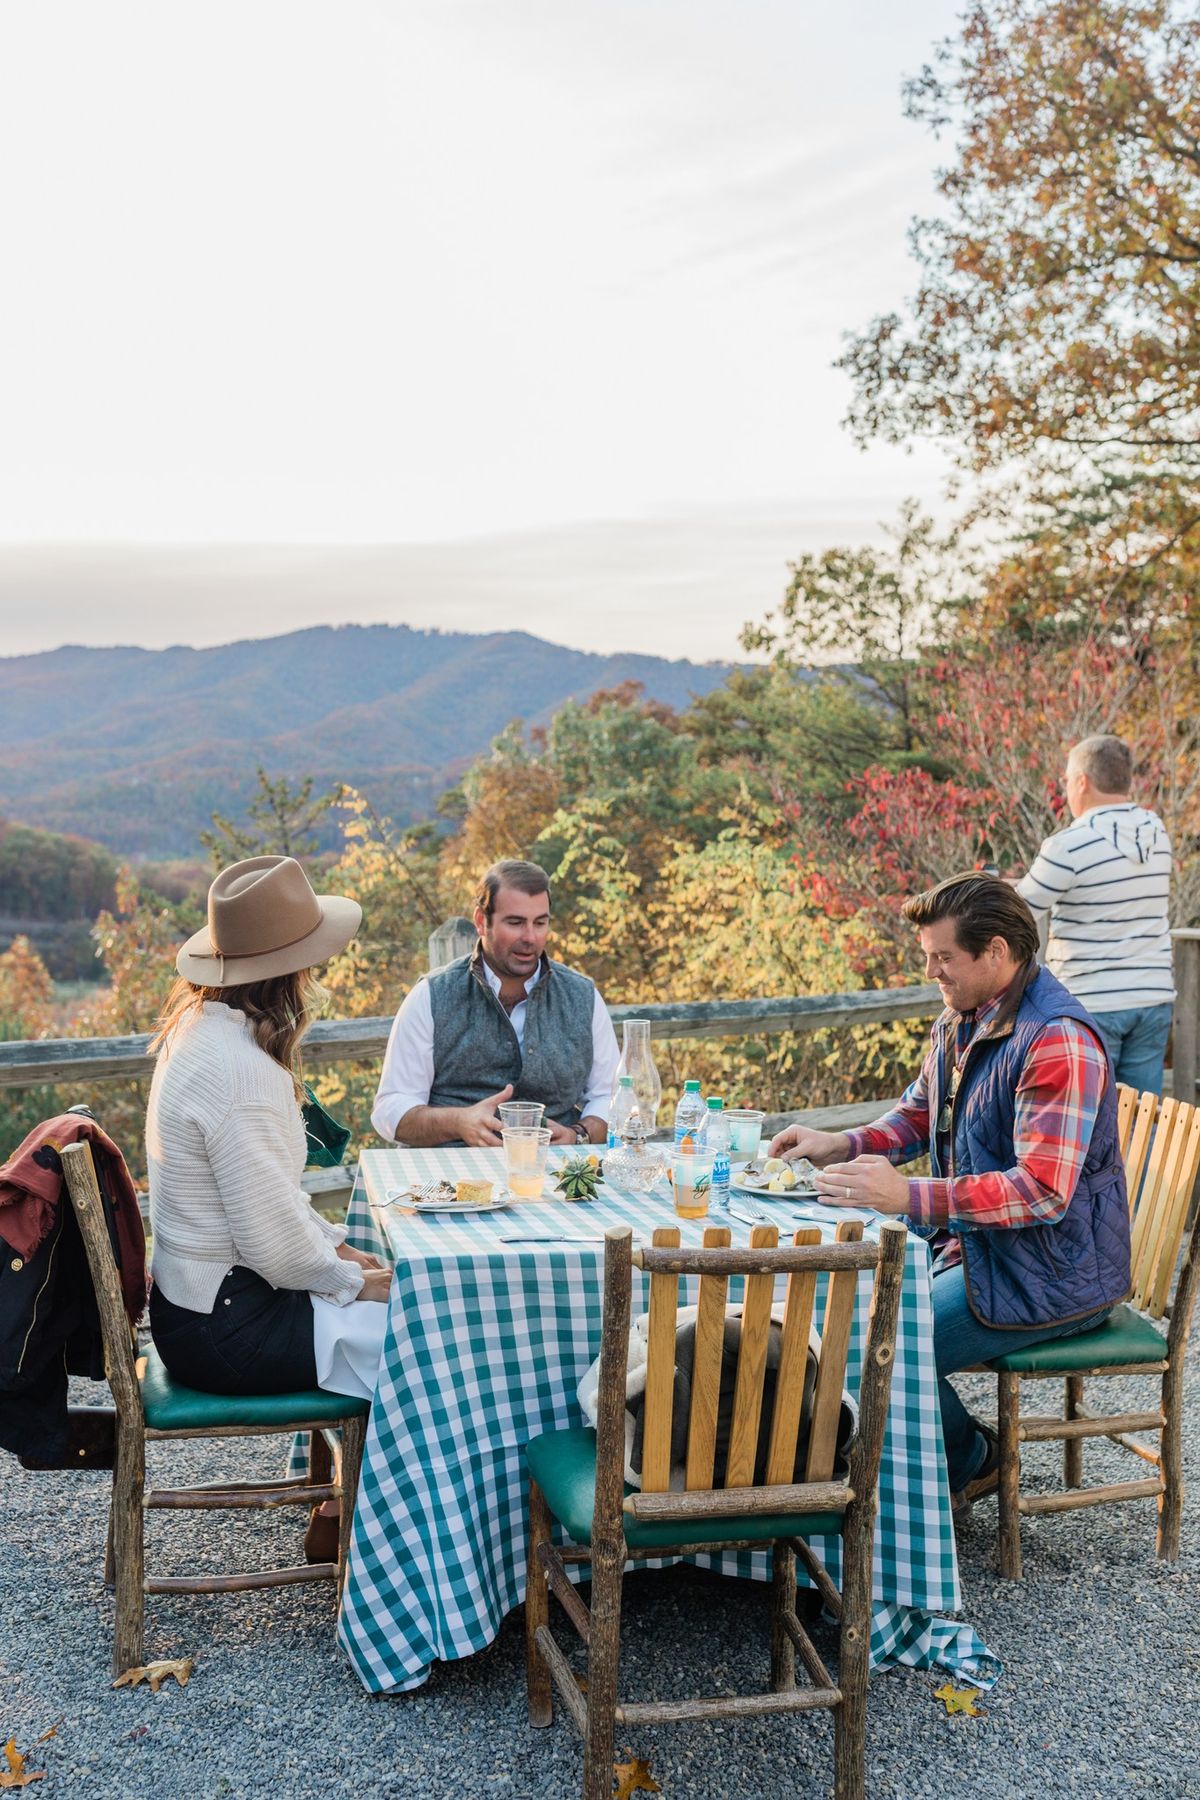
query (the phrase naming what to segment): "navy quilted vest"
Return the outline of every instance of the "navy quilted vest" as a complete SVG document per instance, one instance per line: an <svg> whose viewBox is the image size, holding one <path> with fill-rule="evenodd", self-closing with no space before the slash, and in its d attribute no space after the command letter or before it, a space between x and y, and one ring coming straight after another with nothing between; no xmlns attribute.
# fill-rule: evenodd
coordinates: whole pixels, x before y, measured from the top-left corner
<svg viewBox="0 0 1200 1800"><path fill-rule="evenodd" d="M1007 1229L960 1229L967 1291L972 1311L981 1322L1002 1329L1024 1330L1074 1321L1123 1300L1130 1291L1130 1237L1126 1183L1117 1130L1116 1085L1110 1060L1108 1076L1083 1168L1067 1209L1057 1222ZM1015 1165L1014 1132L1016 1084L1032 1044L1048 1021L1071 1017L1099 1037L1089 1013L1044 966L1027 987L1010 1028L994 1038L978 1037L968 1049L953 1112L954 1174L968 1174L1010 1169ZM953 1014L940 1021L930 1098L930 1120L938 1118L944 1094ZM949 1173L939 1167L936 1142L931 1149L935 1175Z"/></svg>

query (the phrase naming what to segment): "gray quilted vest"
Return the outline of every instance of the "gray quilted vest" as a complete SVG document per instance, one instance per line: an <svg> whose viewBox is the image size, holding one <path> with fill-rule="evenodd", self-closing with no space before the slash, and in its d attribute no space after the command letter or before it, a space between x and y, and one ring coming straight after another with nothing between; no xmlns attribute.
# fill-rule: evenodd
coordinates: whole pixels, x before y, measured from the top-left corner
<svg viewBox="0 0 1200 1800"><path fill-rule="evenodd" d="M982 1323L1001 1329L1025 1330L1072 1322L1125 1299L1130 1291L1130 1230L1125 1175L1118 1139L1116 1085L1110 1060L1107 1079L1082 1169L1064 1214L1057 1221L1011 1229L962 1230L961 1237L967 1294L973 1312ZM994 1035L975 1038L968 1051L954 1109L954 1175L1011 1169L1014 1165L1015 1089L1032 1043L1049 1021L1069 1017L1091 1030L1104 1047L1090 1014L1044 966L1026 988L1011 1024ZM946 1089L947 1054L953 1027L953 1014L940 1020L928 1116L937 1119ZM934 1175L948 1174L940 1167L936 1142L931 1146Z"/></svg>
<svg viewBox="0 0 1200 1800"><path fill-rule="evenodd" d="M527 998L523 1055L507 1012L486 981L478 948L428 976L433 1026L434 1080L428 1103L433 1106L470 1106L511 1084L514 1098L543 1102L547 1118L568 1125L578 1120L593 1060L592 1024L595 992L593 981L565 966L544 958L542 977Z"/></svg>

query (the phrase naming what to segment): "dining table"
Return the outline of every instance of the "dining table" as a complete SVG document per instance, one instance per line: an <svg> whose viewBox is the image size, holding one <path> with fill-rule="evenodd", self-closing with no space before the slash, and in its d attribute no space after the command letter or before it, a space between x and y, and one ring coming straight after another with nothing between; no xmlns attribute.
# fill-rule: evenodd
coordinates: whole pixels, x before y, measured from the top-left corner
<svg viewBox="0 0 1200 1800"><path fill-rule="evenodd" d="M338 1641L368 1691L391 1694L421 1686L436 1663L471 1657L494 1640L506 1615L524 1601L528 1520L526 1446L539 1432L584 1424L577 1387L600 1350L605 1229L628 1224L636 1242L649 1243L656 1227L678 1225L683 1245L699 1244L707 1221L677 1218L665 1180L650 1192L629 1192L604 1183L593 1200L528 1199L490 1212L418 1212L397 1195L434 1180L485 1180L504 1188L503 1154L499 1149L391 1147L362 1153L347 1215L348 1243L390 1261L394 1269L382 1356L371 1409L338 1624ZM962 1599L935 1383L928 1245L908 1234L890 1409L879 1480L871 1654L874 1668L897 1664L943 1670L977 1688L992 1686L1001 1666L969 1624L956 1618ZM816 1223L829 1240L846 1213L820 1204L762 1196L754 1204L787 1242L792 1230ZM860 1275L845 1381L857 1392L872 1286L870 1270ZM740 1552L694 1559L731 1577L769 1579L769 1554ZM748 1243L752 1224L733 1195L733 1214L721 1216L737 1243ZM840 1576L840 1539L813 1543L836 1584ZM647 1305L644 1277L635 1268L634 1311ZM870 1239L882 1221L874 1214L856 1213Z"/></svg>

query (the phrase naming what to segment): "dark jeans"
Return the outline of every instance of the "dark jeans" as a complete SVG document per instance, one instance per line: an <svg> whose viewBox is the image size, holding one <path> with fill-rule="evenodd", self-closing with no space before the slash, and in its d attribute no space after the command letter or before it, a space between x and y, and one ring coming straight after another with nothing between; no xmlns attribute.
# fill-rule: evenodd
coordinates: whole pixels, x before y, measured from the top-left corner
<svg viewBox="0 0 1200 1800"><path fill-rule="evenodd" d="M205 1392L235 1396L309 1391L317 1386L312 1305L308 1292L275 1288L249 1268L236 1267L224 1277L210 1315L173 1305L156 1285L151 1290L149 1310L153 1341L170 1374L183 1385Z"/></svg>
<svg viewBox="0 0 1200 1800"><path fill-rule="evenodd" d="M990 1447L976 1419L972 1416L948 1379L951 1373L968 1369L990 1358L1046 1341L1083 1334L1100 1326L1112 1308L1106 1307L1078 1321L1025 1330L1001 1329L982 1324L972 1313L966 1295L964 1272L961 1263L934 1274L932 1285L934 1343L940 1408L950 1488L954 1493L966 1486L982 1469Z"/></svg>

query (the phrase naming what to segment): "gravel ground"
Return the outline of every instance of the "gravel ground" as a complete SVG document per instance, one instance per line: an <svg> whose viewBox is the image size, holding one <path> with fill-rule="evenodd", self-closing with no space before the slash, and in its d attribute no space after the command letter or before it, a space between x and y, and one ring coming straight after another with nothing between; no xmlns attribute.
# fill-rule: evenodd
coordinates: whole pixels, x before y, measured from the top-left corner
<svg viewBox="0 0 1200 1800"><path fill-rule="evenodd" d="M28 1475L6 1457L6 1544L0 1564L0 1733L24 1750L53 1725L57 1734L32 1752L29 1767L47 1771L37 1794L99 1800L205 1800L221 1796L434 1796L438 1800L578 1795L579 1742L559 1707L553 1729L531 1734L524 1719L521 1616L510 1617L493 1646L469 1661L437 1668L424 1690L398 1698L368 1698L335 1646L332 1592L325 1585L220 1597L150 1599L146 1654L196 1658L189 1687L111 1691L108 1670L112 1604L100 1584L106 1479L102 1474ZM1024 1582L1003 1584L994 1574L995 1502L982 1502L960 1541L965 1614L1006 1665L982 1719L947 1718L932 1693L942 1678L903 1670L873 1677L869 1702L868 1791L874 1800L928 1796L1010 1800L1015 1796L1200 1796L1200 1507L1200 1339L1194 1339L1188 1413L1190 1497L1181 1564L1168 1568L1153 1557L1153 1510L1148 1502L1027 1521ZM622 1687L632 1697L756 1687L766 1679L766 1589L680 1570L628 1580ZM825 1714L806 1719L646 1729L627 1747L648 1758L666 1797L745 1800L830 1793L832 1729ZM150 1566L166 1574L296 1559L297 1515L155 1515L150 1522ZM150 1446L151 1476L161 1484L279 1472L280 1441L259 1440L231 1446ZM1106 1443L1085 1450L1086 1479L1128 1479L1139 1473L1125 1453ZM1027 1486L1051 1486L1055 1451L1035 1446L1028 1454ZM1145 1406L1146 1383L1110 1382L1105 1399ZM969 1385L986 1412L993 1385L973 1376ZM832 1631L817 1631L828 1660L836 1655Z"/></svg>

